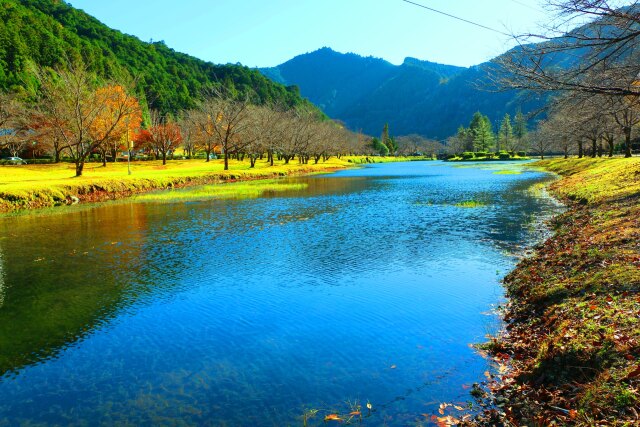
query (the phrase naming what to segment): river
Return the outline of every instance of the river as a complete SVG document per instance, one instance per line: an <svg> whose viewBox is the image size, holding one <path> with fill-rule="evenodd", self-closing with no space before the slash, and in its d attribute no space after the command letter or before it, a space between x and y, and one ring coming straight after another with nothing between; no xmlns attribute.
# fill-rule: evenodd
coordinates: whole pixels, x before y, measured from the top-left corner
<svg viewBox="0 0 640 427"><path fill-rule="evenodd" d="M507 163L453 165L440 162L411 162L374 165L327 175L294 179L307 185L307 189L247 200L205 200L175 203L109 203L83 209L59 208L57 212L0 218L0 426L29 425L144 425L301 426L304 412L320 410L308 425L321 425L326 413L350 413L352 404L362 406L362 425L413 426L436 413L441 402L469 403L471 384L482 381L491 364L469 347L500 327L500 320L490 311L504 300L500 280L517 262L516 252L532 242L534 225L557 209L557 204L529 187L553 178L546 174L521 168Z"/></svg>

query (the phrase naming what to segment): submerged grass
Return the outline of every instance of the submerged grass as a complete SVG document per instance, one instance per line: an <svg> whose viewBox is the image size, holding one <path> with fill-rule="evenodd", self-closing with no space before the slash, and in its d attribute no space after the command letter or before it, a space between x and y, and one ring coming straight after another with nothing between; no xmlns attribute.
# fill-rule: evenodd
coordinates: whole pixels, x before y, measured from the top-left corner
<svg viewBox="0 0 640 427"><path fill-rule="evenodd" d="M501 171L497 171L493 172L493 174L500 175L515 175L522 174L522 171L520 170L499 170Z"/></svg>
<svg viewBox="0 0 640 427"><path fill-rule="evenodd" d="M467 208L474 208L483 207L487 205L485 202L476 200L470 200L461 202L455 204L456 207Z"/></svg>
<svg viewBox="0 0 640 427"><path fill-rule="evenodd" d="M496 356L510 361L512 372L493 386L493 392L508 400L508 410L502 411L503 420L518 425L640 425L640 268L640 158L628 159L590 159L550 160L536 163L541 167L559 174L564 178L550 185L550 192L569 203L569 210L554 220L554 236L538 247L532 257L524 260L504 280L510 301L505 317L508 323L506 334L499 338L501 351Z"/></svg>
<svg viewBox="0 0 640 427"><path fill-rule="evenodd" d="M134 201L153 202L170 202L186 200L219 199L240 199L261 197L266 195L292 191L300 191L307 188L309 184L303 183L289 183L276 180L261 180L257 181L232 183L222 185L206 185L183 189L145 193L134 197Z"/></svg>

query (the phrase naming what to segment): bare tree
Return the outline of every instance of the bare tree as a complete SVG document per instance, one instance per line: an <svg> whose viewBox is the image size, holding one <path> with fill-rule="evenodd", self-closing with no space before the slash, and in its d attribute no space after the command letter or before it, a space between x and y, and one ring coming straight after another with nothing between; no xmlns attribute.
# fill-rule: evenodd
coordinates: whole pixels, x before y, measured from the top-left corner
<svg viewBox="0 0 640 427"><path fill-rule="evenodd" d="M206 135L208 142L204 145L209 146L209 140L221 148L224 156L224 170L229 170L228 162L230 154L238 151L240 141L237 137L243 133L249 124L248 115L249 99L246 97L240 98L229 92L222 89L211 89L201 107L201 112L200 131Z"/></svg>
<svg viewBox="0 0 640 427"><path fill-rule="evenodd" d="M621 2L602 0L546 0L547 6L557 16L544 29L543 34L527 34L516 37L521 45L498 59L500 71L508 71L499 76L500 82L510 88L549 91L575 91L588 93L624 96L636 96L640 93L633 83L640 72L639 54L637 47L640 35L640 14L635 2L630 6L622 7ZM610 78L604 79L591 79L590 75L595 71L600 72L604 69L608 70ZM528 43L533 40L542 40L542 43Z"/></svg>
<svg viewBox="0 0 640 427"><path fill-rule="evenodd" d="M180 127L168 116L160 114L157 110L152 110L150 115L151 117L151 125L148 130L149 136L149 142L154 150L162 157L163 165L166 165L167 155L178 147L182 141L182 137Z"/></svg>
<svg viewBox="0 0 640 427"><path fill-rule="evenodd" d="M41 104L52 132L59 138L75 163L75 176L82 176L85 161L89 155L104 144L110 138L124 120L139 111L139 105L127 91L115 92L108 89L120 86L115 84L99 86L94 75L88 72L85 66L76 64L55 73L40 69L39 73L42 84L42 97Z"/></svg>

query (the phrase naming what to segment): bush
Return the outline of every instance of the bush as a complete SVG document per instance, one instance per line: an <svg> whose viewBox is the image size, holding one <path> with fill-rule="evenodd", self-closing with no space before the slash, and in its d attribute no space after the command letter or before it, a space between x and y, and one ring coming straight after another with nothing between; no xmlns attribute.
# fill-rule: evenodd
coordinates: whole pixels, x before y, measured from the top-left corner
<svg viewBox="0 0 640 427"><path fill-rule="evenodd" d="M487 157L488 153L488 152L483 151L479 151L475 153L475 157L478 158L483 157Z"/></svg>
<svg viewBox="0 0 640 427"><path fill-rule="evenodd" d="M526 157L527 155L528 154L524 151L518 151L517 154L517 156L522 157Z"/></svg>
<svg viewBox="0 0 640 427"><path fill-rule="evenodd" d="M30 164L49 164L53 163L54 160L51 158L39 158L35 159L29 159L26 161Z"/></svg>
<svg viewBox="0 0 640 427"><path fill-rule="evenodd" d="M473 159L475 156L473 152L463 152L462 154L462 158L466 160Z"/></svg>
<svg viewBox="0 0 640 427"><path fill-rule="evenodd" d="M501 152L500 154L499 152L499 159L502 160L507 160L511 159L511 155L509 153L505 152Z"/></svg>

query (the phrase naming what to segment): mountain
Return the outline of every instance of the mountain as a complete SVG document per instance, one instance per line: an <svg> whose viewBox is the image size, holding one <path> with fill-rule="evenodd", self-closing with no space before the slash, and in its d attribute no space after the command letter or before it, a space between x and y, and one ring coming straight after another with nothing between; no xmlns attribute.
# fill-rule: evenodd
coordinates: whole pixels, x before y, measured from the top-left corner
<svg viewBox="0 0 640 427"><path fill-rule="evenodd" d="M215 83L231 87L241 93L253 94L261 102L275 101L291 106L307 103L300 95L296 87L287 87L273 82L256 71L240 65L216 65L173 50L163 42L147 43L106 26L93 17L61 0L0 0L0 90L20 90L33 91L37 84L30 68L32 64L50 67L61 66L80 57L100 77L111 77L126 74L138 77L138 89L150 106L165 112L173 112L193 106L195 100L201 96L202 89Z"/></svg>
<svg viewBox="0 0 640 427"><path fill-rule="evenodd" d="M400 65L394 65L382 59L360 56L352 53L342 54L325 47L317 51L298 56L274 68L259 69L264 75L286 85L297 85L302 95L318 106L330 117L345 122L348 127L372 135L379 135L384 124L388 122L393 135L405 135L415 133L431 138L442 139L455 133L460 124L467 125L475 111L480 111L488 115L496 128L506 113L514 114L519 108L524 112L537 110L545 101L523 92L494 92L479 88L482 82L488 80L491 63L465 68L408 58Z"/></svg>

